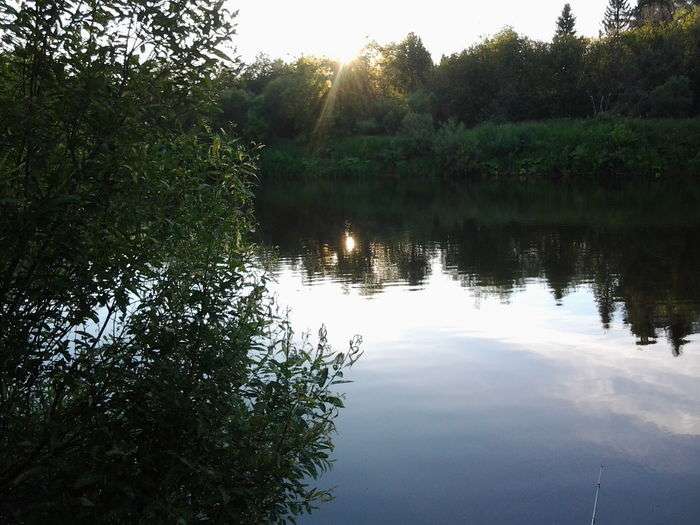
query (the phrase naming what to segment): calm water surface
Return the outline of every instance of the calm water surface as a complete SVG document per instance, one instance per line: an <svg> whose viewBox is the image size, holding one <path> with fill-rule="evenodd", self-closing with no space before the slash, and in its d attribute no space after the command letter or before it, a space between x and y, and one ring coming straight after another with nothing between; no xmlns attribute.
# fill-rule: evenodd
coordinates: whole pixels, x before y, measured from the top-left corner
<svg viewBox="0 0 700 525"><path fill-rule="evenodd" d="M295 328L315 330L324 322L336 348L342 348L353 334L363 335L365 356L353 371L336 441L336 466L321 482L336 487L335 498L304 523L590 523L595 483L601 463L605 465L598 524L700 524L700 214L696 190L669 189L660 184L634 190L569 188L565 186L449 186L426 182L402 184L390 180L378 183L267 184L259 194L260 236L270 251L268 265L276 280L275 289L281 304L290 306Z"/></svg>

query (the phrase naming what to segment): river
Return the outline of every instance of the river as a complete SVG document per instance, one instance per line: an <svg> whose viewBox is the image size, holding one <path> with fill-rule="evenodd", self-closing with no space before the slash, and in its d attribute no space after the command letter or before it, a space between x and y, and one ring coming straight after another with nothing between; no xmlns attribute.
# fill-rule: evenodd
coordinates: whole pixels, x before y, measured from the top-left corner
<svg viewBox="0 0 700 525"><path fill-rule="evenodd" d="M265 183L258 196L259 234L279 304L289 308L292 325L300 332L326 326L336 349L341 349L355 333L363 336L364 356L349 375L354 382L344 386L347 401L338 423L334 469L320 480L323 486L335 486L336 499L302 521L306 523L590 523L599 468L604 465L597 523L700 524L700 214L697 191L655 183L633 188L531 184L465 185L388 179L380 181L318 181Z"/></svg>

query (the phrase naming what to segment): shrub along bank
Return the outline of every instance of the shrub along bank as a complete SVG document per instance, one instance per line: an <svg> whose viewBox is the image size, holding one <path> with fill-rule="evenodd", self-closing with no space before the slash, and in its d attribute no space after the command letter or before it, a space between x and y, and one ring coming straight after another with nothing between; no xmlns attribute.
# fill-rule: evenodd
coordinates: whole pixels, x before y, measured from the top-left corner
<svg viewBox="0 0 700 525"><path fill-rule="evenodd" d="M271 177L363 177L390 175L401 176L429 176L482 179L507 177L524 178L666 177L700 174L700 119L586 119L507 124L487 124L469 129L453 121L448 122L436 130L418 123L396 136L359 136L328 139L322 143L311 144L295 141L273 143L262 155L263 175Z"/></svg>

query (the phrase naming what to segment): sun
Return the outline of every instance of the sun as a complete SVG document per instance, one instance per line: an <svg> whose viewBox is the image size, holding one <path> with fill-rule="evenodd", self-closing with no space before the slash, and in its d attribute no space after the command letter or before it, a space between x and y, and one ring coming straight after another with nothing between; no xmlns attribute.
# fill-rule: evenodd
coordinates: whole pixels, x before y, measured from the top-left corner
<svg viewBox="0 0 700 525"><path fill-rule="evenodd" d="M329 55L342 65L351 62L359 56L368 43L368 37L355 34L342 34L337 36L331 46L329 46Z"/></svg>

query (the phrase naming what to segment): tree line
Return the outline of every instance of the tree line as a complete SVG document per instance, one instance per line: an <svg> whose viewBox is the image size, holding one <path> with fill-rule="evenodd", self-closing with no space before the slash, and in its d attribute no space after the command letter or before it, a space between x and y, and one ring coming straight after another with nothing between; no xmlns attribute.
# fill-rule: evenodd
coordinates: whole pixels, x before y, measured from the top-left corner
<svg viewBox="0 0 700 525"><path fill-rule="evenodd" d="M696 0L641 0L632 8L627 0L609 0L597 39L578 36L575 14L568 3L555 23L552 41L535 41L508 28L458 53L443 57L436 65L419 36L410 32L401 42L382 44L372 42L350 63L342 64L324 57L303 56L290 63L263 55L217 78L219 94L218 124L234 123L245 136L263 140L300 137L311 139L329 135L431 133L437 124L452 120L471 126L481 123L615 115L629 117L692 117L700 110L700 3Z"/></svg>

